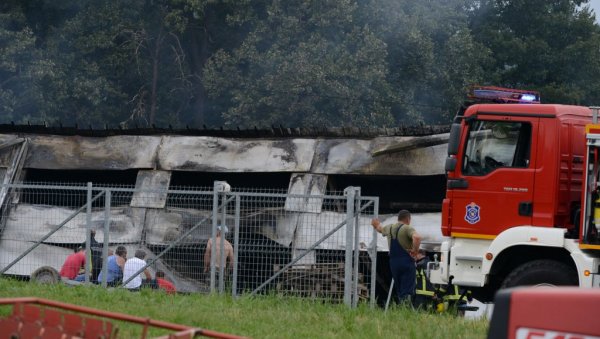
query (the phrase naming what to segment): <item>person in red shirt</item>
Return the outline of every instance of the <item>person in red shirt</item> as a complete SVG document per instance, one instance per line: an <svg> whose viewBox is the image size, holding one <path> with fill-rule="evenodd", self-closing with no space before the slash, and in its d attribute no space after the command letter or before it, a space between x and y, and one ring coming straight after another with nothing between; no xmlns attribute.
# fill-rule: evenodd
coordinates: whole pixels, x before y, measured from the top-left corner
<svg viewBox="0 0 600 339"><path fill-rule="evenodd" d="M165 279L165 274L162 270L158 270L155 275L157 283L159 288L165 290L167 294L175 294L176 290L174 284L169 281Z"/></svg>
<svg viewBox="0 0 600 339"><path fill-rule="evenodd" d="M78 251L68 256L65 261L60 271L60 276L70 280L85 281L85 274L79 274L80 270L84 269L86 260L85 255L85 246L80 246Z"/></svg>

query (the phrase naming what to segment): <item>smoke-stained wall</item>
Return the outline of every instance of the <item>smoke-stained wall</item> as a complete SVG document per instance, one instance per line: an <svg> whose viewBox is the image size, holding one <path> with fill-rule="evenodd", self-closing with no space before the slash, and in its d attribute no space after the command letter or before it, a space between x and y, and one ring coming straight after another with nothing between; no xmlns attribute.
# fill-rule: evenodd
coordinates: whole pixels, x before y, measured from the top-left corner
<svg viewBox="0 0 600 339"><path fill-rule="evenodd" d="M375 137L367 139L331 138L244 139L215 137L163 136L120 136L98 137L37 135L27 135L29 146L23 168L67 170L107 170L150 169L170 171L225 172L276 172L332 174L381 175L395 176L400 175L435 175L444 173L443 166L446 150L445 144L441 143L427 147L399 149L392 153L373 156L374 152L400 144L422 143L423 139L439 138L439 136L409 137ZM11 148L0 150L0 168L10 166ZM0 136L0 142L15 139L15 135L5 134Z"/></svg>

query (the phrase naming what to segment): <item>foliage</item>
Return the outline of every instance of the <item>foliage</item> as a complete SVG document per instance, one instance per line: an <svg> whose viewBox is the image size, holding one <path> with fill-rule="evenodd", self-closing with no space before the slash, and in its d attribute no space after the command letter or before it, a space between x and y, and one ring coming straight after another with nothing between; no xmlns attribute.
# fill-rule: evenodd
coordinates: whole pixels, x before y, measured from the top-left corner
<svg viewBox="0 0 600 339"><path fill-rule="evenodd" d="M184 55L178 36L186 25L179 9L170 7L167 1L158 1L151 3L140 1L103 1L89 2L80 9L74 17L64 21L60 30L46 40L47 48L57 65L56 78L47 83L46 91L52 95L56 104L53 115L64 121L74 121L102 125L108 121L125 125L129 122L145 125L178 121L181 105L190 94L190 75L184 62Z"/></svg>
<svg viewBox="0 0 600 339"><path fill-rule="evenodd" d="M385 80L385 45L367 28L350 24L357 7L350 1L323 1L318 3L275 1L267 8L267 17L258 22L240 47L229 53L225 51L218 52L207 66L207 89L215 96L229 94L231 106L223 115L225 124L246 126L279 124L297 126L309 126L378 125L390 123L389 104L384 99L390 96L390 90Z"/></svg>
<svg viewBox="0 0 600 339"><path fill-rule="evenodd" d="M518 0L512 1L490 0L401 1L381 0L302 0L294 1L270 0L5 0L0 5L0 122L65 124L83 127L185 126L200 127L204 124L248 127L280 124L286 127L333 126L389 126L420 123L448 123L461 103L469 84L483 84L539 90L545 102L587 105L597 104L600 93L600 31L586 0Z"/></svg>
<svg viewBox="0 0 600 339"><path fill-rule="evenodd" d="M35 115L42 105L42 100L38 85L39 81L49 74L52 63L42 58L42 53L35 48L36 40L34 33L26 23L26 19L22 11L15 10L10 12L0 11L0 114L7 120L27 121L29 117Z"/></svg>
<svg viewBox="0 0 600 339"><path fill-rule="evenodd" d="M193 294L172 296L150 290L134 293L121 289L105 290L96 286L39 285L34 283L12 281L7 279L0 279L0 297L39 297L114 312L122 313L244 336L260 338L354 338L387 337L430 338L480 338L486 336L487 320L469 320L448 314L429 314L398 307L390 309L386 312L378 308L373 309L362 303L357 309L351 309L345 306L292 298L284 298L275 296L243 297L235 299L228 296ZM120 337L135 337L140 335L140 326L117 322ZM11 310L4 306L0 311L0 316L7 315ZM154 331L149 336L166 335L166 333Z"/></svg>
<svg viewBox="0 0 600 339"><path fill-rule="evenodd" d="M494 60L486 69L486 80L491 84L521 87L541 91L543 101L571 104L590 105L597 103L599 93L597 80L600 73L600 61L598 57L600 42L600 31L594 16L587 7L579 7L588 1L559 1L527 0L508 1L488 0L486 1L473 1L473 9L470 22L476 40L487 45L492 52Z"/></svg>
<svg viewBox="0 0 600 339"><path fill-rule="evenodd" d="M482 67L485 63L488 53L486 47L474 41L468 28L468 19L464 0L455 0L434 2L415 0L400 1L372 0L365 3L363 9L359 12L364 13L363 21L368 24L387 45L389 66L387 77L393 89L395 97L394 115L397 122L409 121L446 122L450 120L464 98L465 89L471 84L480 82L483 74Z"/></svg>

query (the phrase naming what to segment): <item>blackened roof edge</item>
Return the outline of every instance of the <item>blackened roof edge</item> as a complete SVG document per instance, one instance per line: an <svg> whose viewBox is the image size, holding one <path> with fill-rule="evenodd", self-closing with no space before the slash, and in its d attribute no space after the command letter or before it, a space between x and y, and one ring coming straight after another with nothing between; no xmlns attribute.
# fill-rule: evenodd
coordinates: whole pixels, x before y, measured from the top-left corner
<svg viewBox="0 0 600 339"><path fill-rule="evenodd" d="M187 128L183 129L165 128L133 128L125 129L108 127L101 129L91 127L85 128L62 126L32 125L0 124L0 133L7 134L16 134L14 133L49 135L78 136L101 137L125 135L168 135L191 136L207 136L233 138L314 138L318 137L331 138L347 137L352 138L368 138L386 136L424 136L444 133L448 133L451 125L429 125L401 126L390 128L333 127L313 128L287 128L282 126L267 128L236 129L212 128Z"/></svg>

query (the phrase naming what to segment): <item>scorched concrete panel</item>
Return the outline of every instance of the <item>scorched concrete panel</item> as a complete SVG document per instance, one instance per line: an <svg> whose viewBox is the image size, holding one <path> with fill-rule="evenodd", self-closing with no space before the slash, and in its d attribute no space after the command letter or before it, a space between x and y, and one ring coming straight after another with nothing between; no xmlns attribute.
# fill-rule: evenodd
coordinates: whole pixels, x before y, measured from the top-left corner
<svg viewBox="0 0 600 339"><path fill-rule="evenodd" d="M390 153L374 156L374 152L391 145L398 144L409 145L411 140L417 141L423 138L405 137L381 137L369 140L349 139L328 139L320 140L317 146L315 159L310 172L325 174L349 174L372 175L435 175L444 174L444 160L447 155L447 145L443 144L420 148L408 148Z"/></svg>
<svg viewBox="0 0 600 339"><path fill-rule="evenodd" d="M160 143L161 137L147 136L125 136L102 137L101 138L72 136L30 136L30 144L25 164L25 168L51 169L68 170L66 169L88 170L92 169L99 170L122 170L138 168L154 168L156 151Z"/></svg>
<svg viewBox="0 0 600 339"><path fill-rule="evenodd" d="M55 246L41 244L6 271L6 274L21 276L28 276L40 267L49 266L59 272L67 256L75 252L71 249ZM27 250L33 246L35 242L10 239L3 237L0 241L0 267L4 268Z"/></svg>
<svg viewBox="0 0 600 339"><path fill-rule="evenodd" d="M38 241L53 230L76 211L66 208L41 205L18 204L15 208L12 208L6 222L6 226L2 234L2 239L17 239L25 241ZM144 210L133 208L112 208L110 216L110 243L131 243L140 241L144 219ZM79 244L85 242L85 232L87 223L85 210L77 215L63 226L45 241L46 243ZM102 242L104 238L103 232L104 222L104 211L93 211L92 216L92 228L97 229L96 240Z"/></svg>
<svg viewBox="0 0 600 339"><path fill-rule="evenodd" d="M159 168L166 170L178 170L208 172L308 172L314 154L315 140L309 139L293 139L271 140L263 139L239 140L211 137L179 137L165 136L158 155Z"/></svg>

